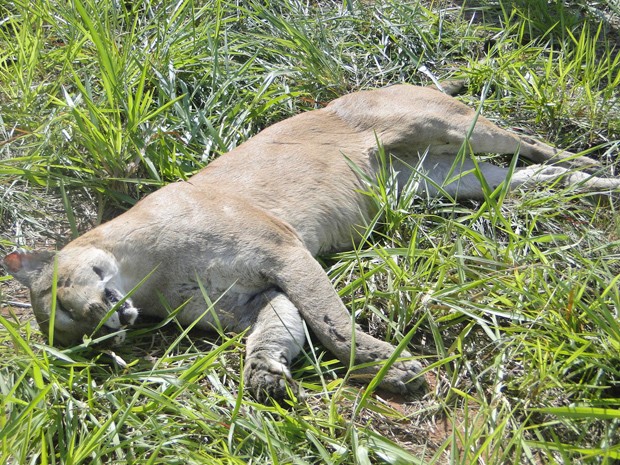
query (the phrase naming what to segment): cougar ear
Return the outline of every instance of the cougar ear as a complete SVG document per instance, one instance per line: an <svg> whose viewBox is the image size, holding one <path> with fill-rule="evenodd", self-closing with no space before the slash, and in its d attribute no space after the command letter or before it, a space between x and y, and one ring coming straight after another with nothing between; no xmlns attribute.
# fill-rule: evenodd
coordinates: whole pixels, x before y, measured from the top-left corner
<svg viewBox="0 0 620 465"><path fill-rule="evenodd" d="M55 254L52 252L43 252L29 253L16 251L7 255L3 261L5 267L15 278L23 284L29 287L34 279L40 274L41 270L53 260Z"/></svg>

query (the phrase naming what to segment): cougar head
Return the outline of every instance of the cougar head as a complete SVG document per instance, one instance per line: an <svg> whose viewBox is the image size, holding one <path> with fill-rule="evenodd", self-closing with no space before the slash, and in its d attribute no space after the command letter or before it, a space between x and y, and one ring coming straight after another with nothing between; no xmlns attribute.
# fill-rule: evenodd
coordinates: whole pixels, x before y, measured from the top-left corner
<svg viewBox="0 0 620 465"><path fill-rule="evenodd" d="M14 252L4 257L4 264L7 269L16 279L29 288L32 306L37 321L44 335L53 338L54 345L69 346L79 344L85 335L96 337L115 334L109 338L114 346L123 342L125 338L124 328L135 322L139 313L128 298L123 301L124 295L120 281L117 262L113 255L103 250L91 247L79 247L61 251L56 254L48 252L28 253ZM56 279L55 310L53 303L53 283ZM53 311L54 331L49 331ZM114 313L109 312L116 306Z"/></svg>

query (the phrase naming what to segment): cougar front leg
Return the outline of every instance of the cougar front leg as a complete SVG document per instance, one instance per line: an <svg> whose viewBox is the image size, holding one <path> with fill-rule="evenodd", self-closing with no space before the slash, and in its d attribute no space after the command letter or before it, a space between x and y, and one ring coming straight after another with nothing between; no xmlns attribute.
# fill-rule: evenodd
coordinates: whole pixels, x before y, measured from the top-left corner
<svg viewBox="0 0 620 465"><path fill-rule="evenodd" d="M275 281L279 288L283 290L323 345L347 367L351 364L358 365L352 372L352 378L360 381L369 382L393 354L395 349L391 344L377 339L356 328L352 323L352 317L340 299L323 269L307 250L301 247L285 250L287 259L279 262L279 266L275 270ZM421 364L412 358L408 352L402 351L397 361L391 365L381 381L379 388L394 393L406 395L418 395L426 386ZM355 340L355 346L351 343Z"/></svg>
<svg viewBox="0 0 620 465"><path fill-rule="evenodd" d="M297 395L299 386L292 380L289 368L291 362L299 353L305 342L305 335L302 320L295 306L282 293L272 289L254 298L259 299L256 303L260 307L257 317L247 341L244 375L245 382L256 399L261 402L265 402L269 397L279 400L285 398L287 394L287 386Z"/></svg>

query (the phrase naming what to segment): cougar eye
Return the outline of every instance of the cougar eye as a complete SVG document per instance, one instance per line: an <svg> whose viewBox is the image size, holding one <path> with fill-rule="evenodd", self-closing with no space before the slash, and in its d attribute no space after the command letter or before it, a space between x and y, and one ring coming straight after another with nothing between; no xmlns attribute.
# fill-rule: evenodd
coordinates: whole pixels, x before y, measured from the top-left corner
<svg viewBox="0 0 620 465"><path fill-rule="evenodd" d="M72 311L63 306L59 300L57 298L56 305L56 310L62 312L68 316L69 316L69 318L73 320L75 319Z"/></svg>
<svg viewBox="0 0 620 465"><path fill-rule="evenodd" d="M99 279L103 280L104 276L104 272L103 271L100 267L94 266L93 265L92 269L97 275L99 278Z"/></svg>

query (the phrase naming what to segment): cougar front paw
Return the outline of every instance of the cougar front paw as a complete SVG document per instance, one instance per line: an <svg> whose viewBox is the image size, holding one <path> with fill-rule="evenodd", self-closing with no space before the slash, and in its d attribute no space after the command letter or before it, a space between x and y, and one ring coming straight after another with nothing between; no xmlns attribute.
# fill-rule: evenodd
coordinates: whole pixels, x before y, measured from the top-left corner
<svg viewBox="0 0 620 465"><path fill-rule="evenodd" d="M279 401L288 397L287 386L297 398L301 390L298 385L292 378L285 359L278 361L270 358L263 354L252 354L246 361L244 372L245 383L249 388L253 395L259 402L264 403L270 398Z"/></svg>
<svg viewBox="0 0 620 465"><path fill-rule="evenodd" d="M390 392L410 397L415 397L425 393L428 387L425 377L421 374L423 367L419 362L412 360L395 362L387 372L380 385L380 388Z"/></svg>

